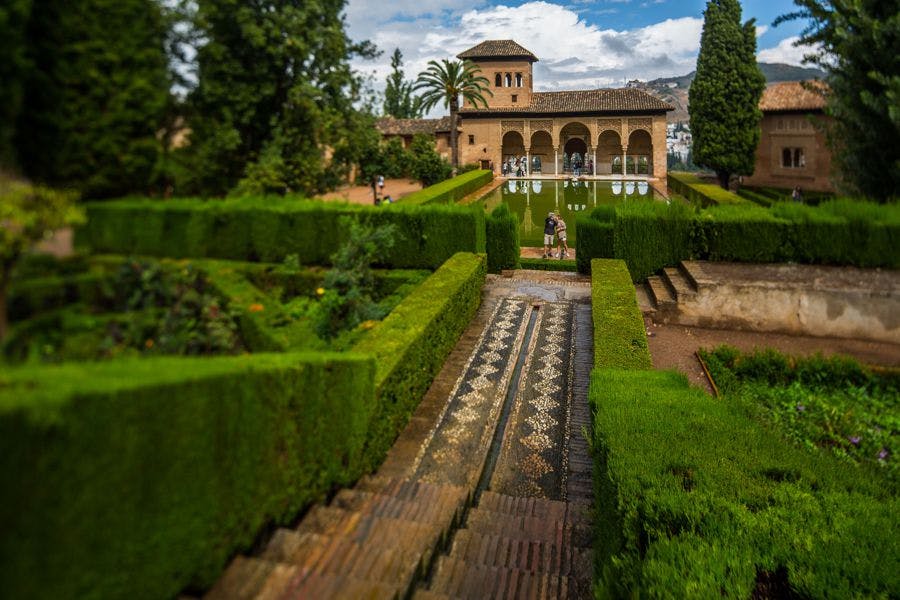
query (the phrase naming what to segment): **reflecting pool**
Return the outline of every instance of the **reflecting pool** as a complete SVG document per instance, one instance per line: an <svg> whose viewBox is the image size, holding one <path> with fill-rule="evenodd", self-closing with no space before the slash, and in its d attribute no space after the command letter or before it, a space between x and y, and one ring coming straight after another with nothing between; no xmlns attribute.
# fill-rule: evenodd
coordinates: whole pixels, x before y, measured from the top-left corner
<svg viewBox="0 0 900 600"><path fill-rule="evenodd" d="M480 200L487 211L491 211L502 202L506 203L512 212L518 215L520 224L520 244L524 247L538 247L543 245L543 230L544 220L550 211L561 214L567 225L569 247L574 247L575 235L575 216L580 213L588 213L597 205L613 205L625 202L664 200L646 181L582 181L560 180L508 180Z"/></svg>

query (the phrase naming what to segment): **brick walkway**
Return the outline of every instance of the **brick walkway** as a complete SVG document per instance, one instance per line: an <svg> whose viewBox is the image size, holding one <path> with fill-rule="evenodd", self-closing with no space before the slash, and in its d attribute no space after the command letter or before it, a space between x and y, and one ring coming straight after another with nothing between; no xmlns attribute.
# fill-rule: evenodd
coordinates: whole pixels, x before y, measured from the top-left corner
<svg viewBox="0 0 900 600"><path fill-rule="evenodd" d="M278 529L260 555L235 559L207 597L228 599L259 598L590 598L592 481L589 449L582 433L590 422L586 389L592 360L589 280L570 273L516 271L507 277L489 276L480 309L378 472L339 494L327 505L314 506L296 529Z"/></svg>

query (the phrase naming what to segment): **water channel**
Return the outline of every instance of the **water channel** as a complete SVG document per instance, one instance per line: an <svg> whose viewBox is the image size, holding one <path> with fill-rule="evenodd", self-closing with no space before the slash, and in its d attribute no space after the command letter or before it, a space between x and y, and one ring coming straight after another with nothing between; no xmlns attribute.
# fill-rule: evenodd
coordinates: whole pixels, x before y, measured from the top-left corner
<svg viewBox="0 0 900 600"><path fill-rule="evenodd" d="M580 213L588 213L595 207L601 205L614 205L625 202L643 202L665 200L647 181L596 181L546 180L516 180L510 179L479 200L489 212L502 203L506 203L512 212L518 215L520 226L520 245L524 247L542 247L544 220L550 211L561 215L567 224L568 240L570 247L574 247L575 237L575 216Z"/></svg>

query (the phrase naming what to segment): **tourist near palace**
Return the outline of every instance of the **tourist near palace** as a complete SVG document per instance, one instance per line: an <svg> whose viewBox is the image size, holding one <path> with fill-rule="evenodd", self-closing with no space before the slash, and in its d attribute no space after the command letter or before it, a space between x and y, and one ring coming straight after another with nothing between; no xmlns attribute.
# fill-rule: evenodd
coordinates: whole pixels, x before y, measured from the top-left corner
<svg viewBox="0 0 900 600"><path fill-rule="evenodd" d="M488 81L492 97L486 94L487 107L466 105L459 110L459 143L461 164L474 164L511 177L570 177L574 175L602 178L628 177L664 181L666 177L666 114L675 108L645 92L632 88L545 92L534 92L533 65L539 58L513 40L487 40L461 53L457 57L475 63ZM388 119L379 120L379 128L385 137L401 136L408 140L413 133L433 133L437 139L439 151L448 151L449 127L439 126L445 119Z"/></svg>

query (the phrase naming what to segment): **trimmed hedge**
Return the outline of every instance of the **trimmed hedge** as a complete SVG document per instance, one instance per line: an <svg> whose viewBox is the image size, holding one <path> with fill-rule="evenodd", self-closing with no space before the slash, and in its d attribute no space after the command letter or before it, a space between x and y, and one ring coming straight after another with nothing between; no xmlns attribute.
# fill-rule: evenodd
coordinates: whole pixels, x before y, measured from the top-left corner
<svg viewBox="0 0 900 600"><path fill-rule="evenodd" d="M592 278L591 288L594 335L594 363L596 367L640 369L652 369L652 361L648 347L643 317L638 307L634 287L624 261L619 260L593 259L591 268Z"/></svg>
<svg viewBox="0 0 900 600"><path fill-rule="evenodd" d="M363 453L376 402L372 391L375 368L371 356L317 353L209 358L158 358L5 370L0 379L0 527L0 580L10 598L173 598L186 586L204 588L212 583L235 551L248 549L264 524L288 524L304 506L325 494L334 484L350 484L374 458Z"/></svg>
<svg viewBox="0 0 900 600"><path fill-rule="evenodd" d="M412 205L443 204L451 204L487 185L493 181L493 171L481 169L467 172L450 179L428 187L403 197L398 203Z"/></svg>
<svg viewBox="0 0 900 600"><path fill-rule="evenodd" d="M798 203L778 202L767 208L751 204L714 206L698 212L681 203L633 203L616 206L611 221L608 209L578 219L577 254L579 272L588 273L591 259L613 257L625 260L635 281L640 281L663 267L676 265L679 261L692 258L717 261L758 262L782 262L900 268L900 204L880 205L868 202L847 200L831 200L814 207ZM609 247L610 238L613 243L613 252Z"/></svg>
<svg viewBox="0 0 900 600"><path fill-rule="evenodd" d="M555 259L521 258L519 268L526 270L553 271L560 272L575 272L577 268L575 260L564 259L562 260Z"/></svg>
<svg viewBox="0 0 900 600"><path fill-rule="evenodd" d="M519 227L518 216L510 211L507 204L503 203L496 207L486 219L487 270L491 273L498 273L504 269L516 269L519 265L520 256Z"/></svg>
<svg viewBox="0 0 900 600"><path fill-rule="evenodd" d="M13 283L9 294L8 307L8 314L11 321L20 321L41 313L54 310L77 301L81 301L96 305L104 305L113 299L114 294L110 286L110 276L103 273L76 273L64 275L37 278Z"/></svg>
<svg viewBox="0 0 900 600"><path fill-rule="evenodd" d="M859 467L820 452L795 446L775 431L766 428L733 405L689 387L683 375L670 372L596 370L591 378L590 399L595 411L596 495L601 503L595 549L598 561L598 593L605 597L705 597L750 598L761 589L779 589L778 597L889 597L900 588L900 543L896 535L896 518L900 505L896 493L874 469Z"/></svg>
<svg viewBox="0 0 900 600"><path fill-rule="evenodd" d="M446 357L452 349L479 307L486 266L484 256L461 253L452 257L433 275L408 296L379 324L353 348L354 352L375 355L377 369L375 379L378 403L367 443L368 453L375 461L368 466L377 466L440 369Z"/></svg>
<svg viewBox="0 0 900 600"><path fill-rule="evenodd" d="M78 231L78 244L89 246L95 253L104 253L179 258L215 258L246 261L281 262L288 254L297 254L304 265L328 265L332 254L347 240L348 232L341 224L341 217L348 216L363 220L376 227L387 224L395 224L399 234L382 265L386 267L436 269L457 251L485 252L485 212L479 207L393 205L386 207L371 207L334 203L284 199L243 198L230 200L174 200L170 201L126 200L87 204L88 223Z"/></svg>
<svg viewBox="0 0 900 600"><path fill-rule="evenodd" d="M691 203L705 208L711 206L741 204L748 204L747 200L738 195L723 189L718 184L705 182L693 174L669 172L667 176L668 187L676 193L685 196Z"/></svg>

